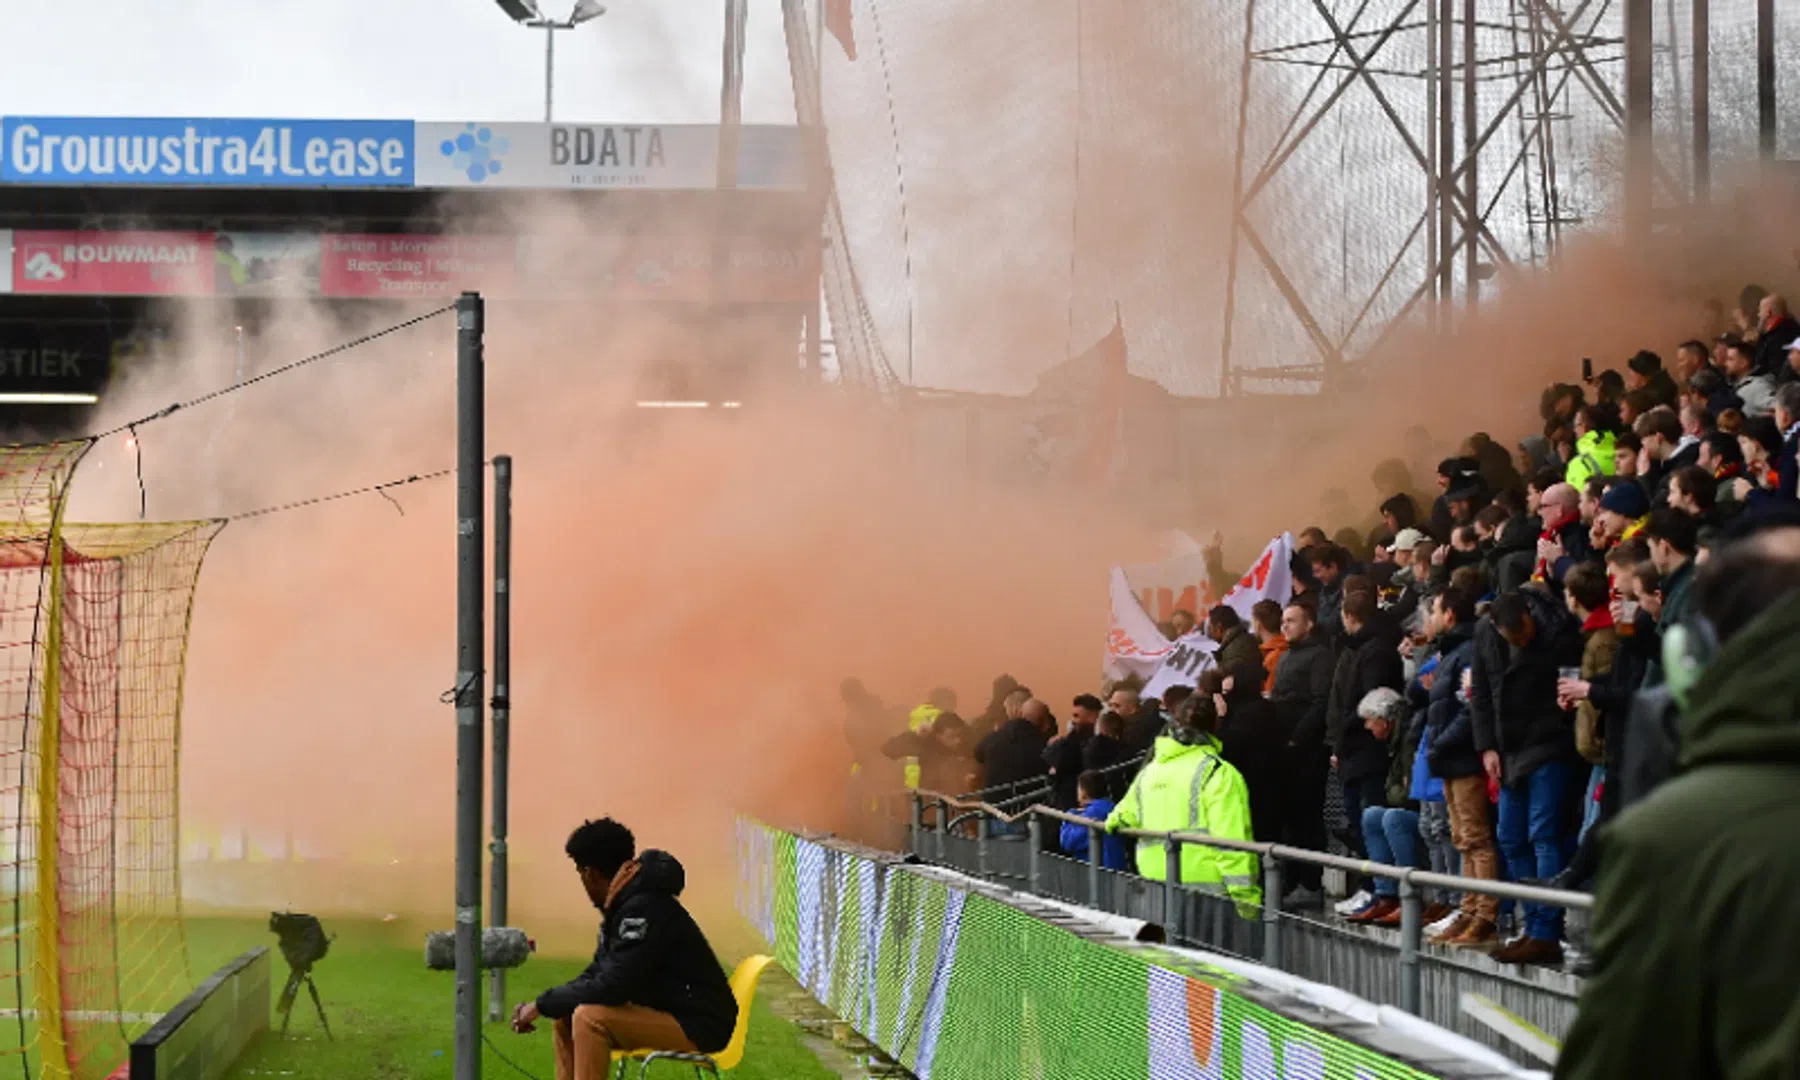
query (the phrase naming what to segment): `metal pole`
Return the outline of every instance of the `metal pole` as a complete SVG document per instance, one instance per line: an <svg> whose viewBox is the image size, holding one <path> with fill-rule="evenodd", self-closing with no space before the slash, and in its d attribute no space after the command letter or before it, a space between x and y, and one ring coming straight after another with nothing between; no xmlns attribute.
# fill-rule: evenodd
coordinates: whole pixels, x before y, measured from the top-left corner
<svg viewBox="0 0 1800 1080"><path fill-rule="evenodd" d="M916 856L922 856L924 821L924 807L923 798L915 791L910 793L911 809L911 833L909 851Z"/></svg>
<svg viewBox="0 0 1800 1080"><path fill-rule="evenodd" d="M989 876L989 862L988 858L989 836L989 820L984 811L977 816L977 876L985 881Z"/></svg>
<svg viewBox="0 0 1800 1080"><path fill-rule="evenodd" d="M1419 1015L1421 1008L1421 967L1420 956L1423 934L1423 918L1422 901L1417 888L1408 877L1399 881L1399 893L1401 905L1401 947L1399 961L1399 980L1398 995L1401 1009L1411 1014Z"/></svg>
<svg viewBox="0 0 1800 1080"><path fill-rule="evenodd" d="M936 833L936 857L940 864L946 860L947 840L949 833L949 809L947 800L939 798L937 808Z"/></svg>
<svg viewBox="0 0 1800 1080"><path fill-rule="evenodd" d="M1043 844L1042 839L1043 820L1033 809L1028 814L1028 840L1029 846L1027 862L1027 884L1029 892L1036 894L1040 892L1040 861Z"/></svg>
<svg viewBox="0 0 1800 1080"><path fill-rule="evenodd" d="M504 455L495 457L493 628L493 695L491 703L492 745L493 752L490 863L490 924L498 928L508 925L508 852L510 717L510 605L512 457ZM496 1023L504 1017L506 970L498 968L490 972L489 1020Z"/></svg>
<svg viewBox="0 0 1800 1080"><path fill-rule="evenodd" d="M1428 0L1425 4L1426 29L1425 126L1428 173L1427 180L1426 238L1427 260L1425 287L1433 302L1427 309L1428 326L1434 332L1438 329L1439 307L1437 300L1437 267L1440 257L1440 226L1438 205L1443 162L1438 116L1441 79L1438 25L1438 5Z"/></svg>
<svg viewBox="0 0 1800 1080"><path fill-rule="evenodd" d="M1179 886L1181 875L1181 842L1171 835L1165 841L1165 876L1163 923L1169 942L1174 943L1179 936Z"/></svg>
<svg viewBox="0 0 1800 1080"><path fill-rule="evenodd" d="M1479 302L1479 246L1476 241L1479 234L1479 131L1478 127L1479 79L1478 0L1465 0L1463 31L1463 172L1465 211L1464 243L1466 304L1472 308Z"/></svg>
<svg viewBox="0 0 1800 1080"><path fill-rule="evenodd" d="M1625 0L1625 115L1626 123L1625 218L1628 237L1634 240L1646 239L1651 229L1653 169L1654 165L1652 138L1654 0Z"/></svg>
<svg viewBox="0 0 1800 1080"><path fill-rule="evenodd" d="M1759 145L1761 157L1765 160L1774 160L1777 146L1777 131L1776 34L1775 0L1759 0L1757 11L1757 89Z"/></svg>
<svg viewBox="0 0 1800 1080"><path fill-rule="evenodd" d="M1087 870L1087 887L1089 906L1096 909L1100 909L1100 891L1102 846L1104 839L1103 827L1099 822L1087 826L1089 844Z"/></svg>
<svg viewBox="0 0 1800 1080"><path fill-rule="evenodd" d="M1244 197L1248 117L1254 47L1256 0L1252 0L1247 4L1242 64L1240 76L1240 95L1234 159L1234 184L1231 208L1232 217L1227 248L1226 292L1224 299L1220 384L1219 393L1221 397L1231 395L1233 391L1232 357L1237 296L1237 278L1239 271L1240 241L1244 215Z"/></svg>
<svg viewBox="0 0 1800 1080"><path fill-rule="evenodd" d="M1280 906L1283 889L1283 874L1280 861L1271 855L1263 860L1264 890L1263 904L1264 942L1264 964L1280 971L1282 958L1281 945L1281 917Z"/></svg>
<svg viewBox="0 0 1800 1080"><path fill-rule="evenodd" d="M555 33L558 28L554 23L546 23L544 28L546 33L545 100L545 108L544 119L545 123L551 123L553 118L554 55Z"/></svg>
<svg viewBox="0 0 1800 1080"><path fill-rule="evenodd" d="M1696 201L1702 204L1710 202L1711 176L1710 90L1710 0L1692 0L1692 92L1694 179Z"/></svg>
<svg viewBox="0 0 1800 1080"><path fill-rule="evenodd" d="M458 356L457 425L457 467L458 483L457 668L453 695L457 719L457 764L455 886L455 1003L454 1080L480 1080L480 1021L481 836L483 812L483 733L484 557L484 302L478 293L462 293L457 302Z"/></svg>
<svg viewBox="0 0 1800 1080"><path fill-rule="evenodd" d="M1440 329L1448 329L1449 305L1454 296L1454 259L1457 241L1454 210L1455 142L1454 82L1452 78L1455 55L1454 48L1455 0L1440 0L1438 24L1440 65L1438 118L1439 126L1439 196L1438 200L1440 247L1436 271L1438 278L1437 296L1440 304Z"/></svg>

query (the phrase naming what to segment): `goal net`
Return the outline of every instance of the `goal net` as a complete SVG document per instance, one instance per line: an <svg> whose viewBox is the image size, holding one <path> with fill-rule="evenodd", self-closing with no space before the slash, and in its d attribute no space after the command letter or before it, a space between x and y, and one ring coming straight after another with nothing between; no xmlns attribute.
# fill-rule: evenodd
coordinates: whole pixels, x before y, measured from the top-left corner
<svg viewBox="0 0 1800 1080"><path fill-rule="evenodd" d="M200 565L220 522L76 524L62 520L70 480L88 442L0 448L0 1077L103 1079L126 1061L129 1043L191 988L180 909L178 783L179 718L189 616Z"/></svg>

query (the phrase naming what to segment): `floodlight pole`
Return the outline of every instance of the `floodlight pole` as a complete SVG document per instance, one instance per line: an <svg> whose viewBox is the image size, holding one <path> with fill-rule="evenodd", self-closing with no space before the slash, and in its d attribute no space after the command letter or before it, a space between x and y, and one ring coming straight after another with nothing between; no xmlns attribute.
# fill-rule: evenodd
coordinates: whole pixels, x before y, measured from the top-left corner
<svg viewBox="0 0 1800 1080"><path fill-rule="evenodd" d="M483 812L483 740L484 550L484 302L478 293L464 292L456 303L458 337L457 418L457 659L455 688L457 772L455 854L455 991L454 1080L480 1080L480 1021L481 839Z"/></svg>
<svg viewBox="0 0 1800 1080"><path fill-rule="evenodd" d="M490 924L496 928L508 925L508 856L507 847L509 798L510 704L510 614L512 458L506 454L494 458L495 490L494 494L493 693L491 704L492 742L492 794L490 858ZM500 1022L505 1006L505 969L497 968L490 973L488 1021Z"/></svg>
<svg viewBox="0 0 1800 1080"><path fill-rule="evenodd" d="M544 27L546 34L545 92L544 105L544 123L552 123L553 117L554 70L554 50L556 31L562 27L552 22L547 22Z"/></svg>

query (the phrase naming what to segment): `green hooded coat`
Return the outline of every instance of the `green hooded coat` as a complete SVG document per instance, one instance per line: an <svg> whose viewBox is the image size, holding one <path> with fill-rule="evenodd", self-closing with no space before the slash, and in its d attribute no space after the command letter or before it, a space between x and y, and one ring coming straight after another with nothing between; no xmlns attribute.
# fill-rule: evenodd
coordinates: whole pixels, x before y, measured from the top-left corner
<svg viewBox="0 0 1800 1080"><path fill-rule="evenodd" d="M1800 846L1800 666L1793 654L1800 632L1800 595L1787 597L1729 641L1695 686L1682 724L1681 772L1605 827L1593 922L1594 969L1555 1071L1559 1080L1612 1080L1626 1077L1779 1078L1800 1076Z"/></svg>

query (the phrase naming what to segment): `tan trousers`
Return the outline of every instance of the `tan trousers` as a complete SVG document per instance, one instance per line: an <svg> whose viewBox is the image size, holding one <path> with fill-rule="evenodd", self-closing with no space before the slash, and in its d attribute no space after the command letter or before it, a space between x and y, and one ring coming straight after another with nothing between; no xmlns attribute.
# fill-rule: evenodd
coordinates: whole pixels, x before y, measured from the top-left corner
<svg viewBox="0 0 1800 1080"><path fill-rule="evenodd" d="M1485 775L1443 781L1453 844L1462 857L1461 876L1489 880L1499 880L1497 852L1489 814L1489 804ZM1465 890L1461 908L1462 914L1492 922L1497 920L1498 899L1490 895Z"/></svg>
<svg viewBox="0 0 1800 1080"><path fill-rule="evenodd" d="M619 1006L582 1006L577 1008L572 1018L554 1021L554 1034L557 1080L609 1080L613 1052L656 1050L695 1053L697 1049L671 1015L633 1005Z"/></svg>

